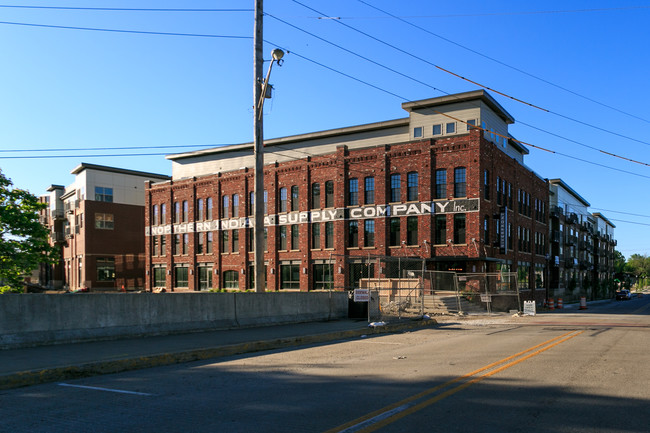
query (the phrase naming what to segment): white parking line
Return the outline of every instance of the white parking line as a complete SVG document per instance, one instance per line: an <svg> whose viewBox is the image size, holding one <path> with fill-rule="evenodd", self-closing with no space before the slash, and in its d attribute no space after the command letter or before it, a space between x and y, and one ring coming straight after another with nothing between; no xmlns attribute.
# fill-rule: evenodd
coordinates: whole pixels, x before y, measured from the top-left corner
<svg viewBox="0 0 650 433"><path fill-rule="evenodd" d="M79 385L75 385L63 383L59 383L58 385L61 386L78 388L94 390L102 391L119 393L135 395L148 396L153 396L153 394L137 392L133 391L119 390L106 388L87 386Z"/></svg>

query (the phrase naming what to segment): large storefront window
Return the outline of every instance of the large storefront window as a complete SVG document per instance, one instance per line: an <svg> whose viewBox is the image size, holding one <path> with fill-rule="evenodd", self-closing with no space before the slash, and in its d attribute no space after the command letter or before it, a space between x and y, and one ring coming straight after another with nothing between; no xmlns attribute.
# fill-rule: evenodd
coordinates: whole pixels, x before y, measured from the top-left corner
<svg viewBox="0 0 650 433"><path fill-rule="evenodd" d="M96 266L97 268L97 280L107 282L111 281L115 281L115 262L114 258L97 258Z"/></svg>
<svg viewBox="0 0 650 433"><path fill-rule="evenodd" d="M517 269L517 285L520 290L529 290L530 288L529 282L530 264L527 262L519 262Z"/></svg>
<svg viewBox="0 0 650 433"><path fill-rule="evenodd" d="M162 266L163 267L154 267L153 270L153 287L166 287L166 267Z"/></svg>
<svg viewBox="0 0 650 433"><path fill-rule="evenodd" d="M226 289L239 289L239 276L237 271L233 270L223 271L223 287Z"/></svg>
<svg viewBox="0 0 650 433"><path fill-rule="evenodd" d="M280 265L280 273L281 271L280 280L280 288L283 290L300 290L300 262L282 262Z"/></svg>
<svg viewBox="0 0 650 433"><path fill-rule="evenodd" d="M544 288L545 286L545 267L542 265L536 265L535 268L535 288L540 289Z"/></svg>
<svg viewBox="0 0 650 433"><path fill-rule="evenodd" d="M198 288L200 290L208 290L212 288L212 276L213 270L212 266L204 265L200 265L197 269L199 283Z"/></svg>
<svg viewBox="0 0 650 433"><path fill-rule="evenodd" d="M177 266L174 270L174 288L188 288L188 272L189 268L185 267Z"/></svg>
<svg viewBox="0 0 650 433"><path fill-rule="evenodd" d="M315 263L313 266L313 286L314 290L333 290L333 265L325 263Z"/></svg>

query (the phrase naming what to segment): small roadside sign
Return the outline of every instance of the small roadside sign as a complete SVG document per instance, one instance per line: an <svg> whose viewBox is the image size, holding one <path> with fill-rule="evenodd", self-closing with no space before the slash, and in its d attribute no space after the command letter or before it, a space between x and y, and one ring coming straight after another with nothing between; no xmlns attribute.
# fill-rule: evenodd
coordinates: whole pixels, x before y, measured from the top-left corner
<svg viewBox="0 0 650 433"><path fill-rule="evenodd" d="M369 302L369 289L355 289L354 292L354 302Z"/></svg>
<svg viewBox="0 0 650 433"><path fill-rule="evenodd" d="M525 301L523 302L524 306L524 315L528 315L535 316L536 314L536 308L535 301Z"/></svg>
<svg viewBox="0 0 650 433"><path fill-rule="evenodd" d="M486 294L481 294L480 296L481 302L483 302L487 303L491 302L491 296Z"/></svg>

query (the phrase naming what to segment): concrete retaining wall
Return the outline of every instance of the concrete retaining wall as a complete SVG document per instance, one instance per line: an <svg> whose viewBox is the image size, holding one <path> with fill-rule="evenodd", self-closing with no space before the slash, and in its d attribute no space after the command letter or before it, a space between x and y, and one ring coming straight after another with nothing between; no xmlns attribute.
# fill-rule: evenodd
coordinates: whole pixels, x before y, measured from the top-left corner
<svg viewBox="0 0 650 433"><path fill-rule="evenodd" d="M346 292L235 293L153 293L13 294L0 295L0 348L20 347L78 341L195 331L338 319L347 317L348 299Z"/></svg>

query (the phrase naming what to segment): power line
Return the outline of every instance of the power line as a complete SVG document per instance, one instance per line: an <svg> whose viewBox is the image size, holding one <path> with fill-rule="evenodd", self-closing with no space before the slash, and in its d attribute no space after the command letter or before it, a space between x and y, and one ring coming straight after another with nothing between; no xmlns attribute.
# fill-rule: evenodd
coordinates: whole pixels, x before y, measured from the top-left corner
<svg viewBox="0 0 650 433"><path fill-rule="evenodd" d="M646 218L650 218L650 215L645 215L633 213L624 212L606 209L592 207L592 209L597 210L614 213L624 214L625 215L636 216Z"/></svg>
<svg viewBox="0 0 650 433"><path fill-rule="evenodd" d="M253 12L255 9L198 9L176 8L125 8L103 7L76 7L54 6L17 5L0 5L0 8L40 9L59 10L72 10L95 11L126 11L149 12Z"/></svg>
<svg viewBox="0 0 650 433"><path fill-rule="evenodd" d="M229 144L193 144L191 145L173 145L151 146L136 146L114 147L100 147L90 148L86 147L80 148L58 148L36 149L27 149L23 148L19 149L0 149L0 152L9 153L34 152L60 152L86 150L86 151L111 150L124 150L147 149L183 148L200 147L217 147L226 146Z"/></svg>
<svg viewBox="0 0 650 433"><path fill-rule="evenodd" d="M564 91L594 103L618 112L645 122L650 124L650 120L641 117L624 111L591 98L571 90L545 79L513 66L473 49L433 32L426 28L422 27L377 7L363 0L358 0L359 2L384 14L390 17L398 20L408 25L456 46L499 64L535 79L550 85ZM624 9L649 8L645 6L641 7L623 8ZM616 9L622 9L620 8L613 8Z"/></svg>
<svg viewBox="0 0 650 433"><path fill-rule="evenodd" d="M164 156L168 153L134 153L132 154L102 154L90 155L86 154L80 155L42 155L20 156L0 156L0 159L38 159L73 158L78 158L117 157L147 156Z"/></svg>
<svg viewBox="0 0 650 433"><path fill-rule="evenodd" d="M454 18L473 17L496 16L518 16L525 15L548 14L577 13L605 12L610 11L625 10L648 9L650 6L632 6L628 7L606 8L579 9L559 10L506 12L482 13L460 14L448 14L426 15L418 15L402 16L399 18ZM381 17L359 16L344 16L340 17L316 17L322 19L376 19Z"/></svg>
<svg viewBox="0 0 650 433"><path fill-rule="evenodd" d="M270 17L280 22L337 48L371 63L408 79L445 94L450 94L429 84L373 60L352 50L346 48L329 40L272 15L267 13L265 15ZM524 124L531 127L566 140L616 158L643 165L650 166L650 164L625 157L609 152L590 146L584 144L558 135L522 122ZM459 76L450 71L451 75ZM308 60L313 61L302 56L298 56ZM365 85L369 83L362 81ZM407 98L400 97L406 101ZM549 110L542 109L544 112ZM386 91L383 88L379 90ZM488 87L485 88L492 90ZM474 83L480 86L480 84ZM501 94L501 92L496 92Z"/></svg>
<svg viewBox="0 0 650 433"><path fill-rule="evenodd" d="M169 32L159 32L149 31L127 30L83 27L51 25L42 24L26 23L1 21L0 24L44 28L64 29L75 30L94 31L120 33L140 34L155 35L176 36L199 37L214 38L233 39L244 39L249 40L254 38L251 36L224 35L206 34L177 33Z"/></svg>
<svg viewBox="0 0 650 433"><path fill-rule="evenodd" d="M376 37L354 27L342 22L339 20L334 20L339 24L347 28L363 35L375 41L436 68L463 80L487 89L520 103L563 118L595 129L600 131L605 132L643 144L650 146L650 142L647 142L602 128L570 117L533 104L507 94L462 76L425 59ZM322 14L323 13L304 4L297 0L292 0L293 2L302 6L316 13Z"/></svg>

